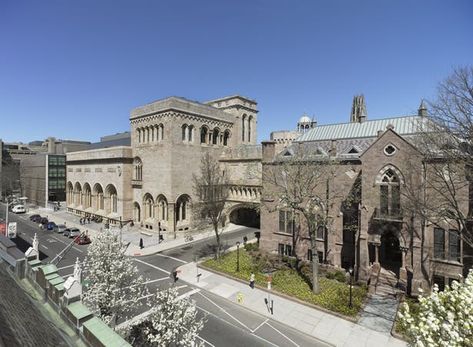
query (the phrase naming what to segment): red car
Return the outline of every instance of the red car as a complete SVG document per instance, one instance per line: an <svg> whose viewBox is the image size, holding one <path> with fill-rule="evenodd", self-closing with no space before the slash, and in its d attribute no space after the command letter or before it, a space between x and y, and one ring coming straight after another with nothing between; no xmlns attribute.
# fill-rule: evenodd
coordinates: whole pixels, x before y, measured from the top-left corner
<svg viewBox="0 0 473 347"><path fill-rule="evenodd" d="M90 244L91 242L90 238L86 235L83 235L76 237L74 241L76 242L74 243L80 244L78 245Z"/></svg>

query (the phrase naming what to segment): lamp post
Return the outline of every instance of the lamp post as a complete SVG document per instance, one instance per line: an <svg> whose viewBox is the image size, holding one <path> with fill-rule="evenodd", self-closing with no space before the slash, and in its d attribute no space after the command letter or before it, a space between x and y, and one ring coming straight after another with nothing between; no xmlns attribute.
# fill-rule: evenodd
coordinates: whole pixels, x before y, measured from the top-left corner
<svg viewBox="0 0 473 347"><path fill-rule="evenodd" d="M240 242L238 241L236 242L237 248L237 264L236 271L239 272L239 250Z"/></svg>
<svg viewBox="0 0 473 347"><path fill-rule="evenodd" d="M350 280L349 287L349 308L352 308L352 285L353 273L353 269L351 266L349 269Z"/></svg>

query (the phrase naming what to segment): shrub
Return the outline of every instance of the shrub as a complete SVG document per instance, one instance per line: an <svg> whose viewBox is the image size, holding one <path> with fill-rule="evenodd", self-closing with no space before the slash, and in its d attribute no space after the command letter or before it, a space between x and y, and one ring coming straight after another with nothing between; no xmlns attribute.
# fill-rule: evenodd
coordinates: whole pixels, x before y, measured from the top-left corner
<svg viewBox="0 0 473 347"><path fill-rule="evenodd" d="M346 283L347 281L346 273L345 272L340 270L336 270L336 271L327 272L326 274L326 278L331 279L337 280L337 281L342 283Z"/></svg>
<svg viewBox="0 0 473 347"><path fill-rule="evenodd" d="M249 252L254 251L258 251L258 244L256 243L246 243L244 246L245 250Z"/></svg>

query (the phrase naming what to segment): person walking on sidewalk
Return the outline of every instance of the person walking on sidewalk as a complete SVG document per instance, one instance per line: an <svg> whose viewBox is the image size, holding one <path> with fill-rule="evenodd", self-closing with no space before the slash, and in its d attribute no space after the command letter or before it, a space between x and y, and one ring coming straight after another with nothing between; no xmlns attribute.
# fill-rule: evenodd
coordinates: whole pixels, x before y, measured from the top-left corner
<svg viewBox="0 0 473 347"><path fill-rule="evenodd" d="M139 245L140 249L143 249L144 247L143 240L141 237L140 240Z"/></svg>
<svg viewBox="0 0 473 347"><path fill-rule="evenodd" d="M254 289L255 283L255 277L254 273L251 273L250 278L250 282L249 286L253 289Z"/></svg>

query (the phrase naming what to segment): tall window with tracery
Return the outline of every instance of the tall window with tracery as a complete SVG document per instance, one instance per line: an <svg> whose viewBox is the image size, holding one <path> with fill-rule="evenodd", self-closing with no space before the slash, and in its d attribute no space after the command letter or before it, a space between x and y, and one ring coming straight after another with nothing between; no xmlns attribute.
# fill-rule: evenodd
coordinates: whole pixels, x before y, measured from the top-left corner
<svg viewBox="0 0 473 347"><path fill-rule="evenodd" d="M383 216L399 216L401 211L400 204L400 180L398 176L395 171L391 169L387 169L384 173L381 178L381 182L379 182L380 188L380 214Z"/></svg>

